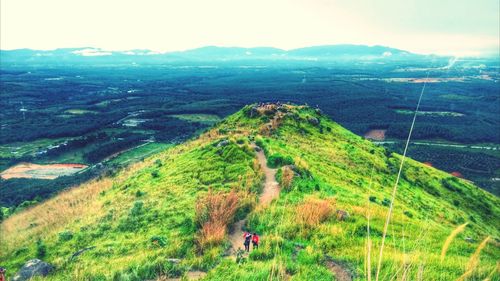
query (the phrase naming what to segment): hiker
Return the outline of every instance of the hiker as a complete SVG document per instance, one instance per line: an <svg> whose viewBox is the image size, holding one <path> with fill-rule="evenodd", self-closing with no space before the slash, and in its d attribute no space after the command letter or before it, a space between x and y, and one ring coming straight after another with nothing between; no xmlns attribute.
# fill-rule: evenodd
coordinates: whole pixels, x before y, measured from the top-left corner
<svg viewBox="0 0 500 281"><path fill-rule="evenodd" d="M245 232L243 236L244 240L245 251L249 252L250 248L250 241L251 243L252 236L249 232Z"/></svg>
<svg viewBox="0 0 500 281"><path fill-rule="evenodd" d="M253 233L252 238L253 250L258 249L259 243L259 236L255 233Z"/></svg>
<svg viewBox="0 0 500 281"><path fill-rule="evenodd" d="M2 267L0 267L0 281L4 281L6 280L5 275L6 269Z"/></svg>

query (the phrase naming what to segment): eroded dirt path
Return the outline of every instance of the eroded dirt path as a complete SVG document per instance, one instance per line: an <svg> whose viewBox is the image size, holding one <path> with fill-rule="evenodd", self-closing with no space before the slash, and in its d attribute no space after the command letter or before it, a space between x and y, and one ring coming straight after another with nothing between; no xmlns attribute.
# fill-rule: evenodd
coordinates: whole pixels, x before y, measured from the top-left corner
<svg viewBox="0 0 500 281"><path fill-rule="evenodd" d="M343 265L332 260L327 260L326 265L329 270L335 275L335 280L342 281L351 281L353 280L352 275Z"/></svg>
<svg viewBox="0 0 500 281"><path fill-rule="evenodd" d="M267 166L267 159L263 151L254 144L252 146L255 150L259 164L264 173L265 177L263 190L259 197L257 208L267 207L274 199L279 198L280 191L280 187L275 178L277 169L273 169ZM235 223L232 228L229 234L229 239L231 246L228 252L230 256L235 257L237 249L243 249L243 233L242 229L246 222L246 218ZM335 280L342 281L352 281L353 277L350 271L343 265L331 259L327 259L326 266L335 276Z"/></svg>
<svg viewBox="0 0 500 281"><path fill-rule="evenodd" d="M267 166L267 159L263 151L252 143L252 147L255 149L258 162L265 175L263 190L259 197L259 201L257 207L261 208L266 206L272 202L272 200L279 197L280 189L279 185L275 178L277 169L273 169ZM228 238L230 242L231 246L228 253L232 256L235 256L236 252L239 248L243 249L243 235L242 228L246 222L246 218L236 222L233 226Z"/></svg>

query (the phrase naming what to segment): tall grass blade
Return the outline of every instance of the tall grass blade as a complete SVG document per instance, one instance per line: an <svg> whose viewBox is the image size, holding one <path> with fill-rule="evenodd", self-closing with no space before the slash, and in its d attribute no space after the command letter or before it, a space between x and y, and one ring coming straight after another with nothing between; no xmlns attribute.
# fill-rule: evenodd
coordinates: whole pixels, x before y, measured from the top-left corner
<svg viewBox="0 0 500 281"><path fill-rule="evenodd" d="M450 245L456 236L463 231L468 224L469 223L464 223L453 230L450 234L445 241L445 242L443 245L440 258L440 261L443 262L446 255L446 253Z"/></svg>

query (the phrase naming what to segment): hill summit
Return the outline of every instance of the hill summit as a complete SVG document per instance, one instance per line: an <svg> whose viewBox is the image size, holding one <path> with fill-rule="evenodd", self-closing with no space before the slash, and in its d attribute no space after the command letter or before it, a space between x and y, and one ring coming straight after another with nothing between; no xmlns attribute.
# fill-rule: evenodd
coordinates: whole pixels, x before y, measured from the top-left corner
<svg viewBox="0 0 500 281"><path fill-rule="evenodd" d="M49 280L167 280L184 277L189 279L220 280L369 280L379 274L379 280L454 280L458 278L481 280L495 275L500 253L498 246L500 218L499 199L468 182L410 159L405 162L394 202L394 211L385 235L385 247L378 267L385 222L392 199L391 193L402 157L374 144L350 132L328 118L318 108L278 103L266 103L246 106L196 138L159 153L112 176L95 180L66 191L47 201L10 217L0 225L0 266L6 267L11 278L29 260L38 258L54 267L45 278ZM243 230L260 234L260 246L249 253L243 253Z"/></svg>

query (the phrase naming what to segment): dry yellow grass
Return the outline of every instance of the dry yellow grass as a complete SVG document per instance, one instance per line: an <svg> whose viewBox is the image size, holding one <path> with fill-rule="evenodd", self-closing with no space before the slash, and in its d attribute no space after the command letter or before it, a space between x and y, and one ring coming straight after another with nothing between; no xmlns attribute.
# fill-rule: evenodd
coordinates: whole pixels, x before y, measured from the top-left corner
<svg viewBox="0 0 500 281"><path fill-rule="evenodd" d="M102 215L101 201L97 200L100 193L109 189L116 183L120 183L137 171L151 164L155 158L151 158L146 161L134 164L125 169L117 176L114 179L108 178L93 180L62 192L57 196L42 203L29 208L6 219L0 226L0 247L6 251L0 251L0 258L2 254L21 247L31 242L37 237L42 235L47 236L59 232L70 223L84 218L89 219L98 215Z"/></svg>
<svg viewBox="0 0 500 281"><path fill-rule="evenodd" d="M464 223L453 230L450 234L445 241L445 242L443 245L440 258L441 262L443 262L446 255L446 253L451 243L457 235L463 231L468 224L469 223Z"/></svg>
<svg viewBox="0 0 500 281"><path fill-rule="evenodd" d="M316 226L320 223L327 219L333 213L334 209L335 202L331 200L325 200L310 198L296 208L296 215L297 221L303 225L310 226Z"/></svg>
<svg viewBox="0 0 500 281"><path fill-rule="evenodd" d="M465 273L456 280L457 281L462 281L469 277L477 267L479 264L479 259L481 251L485 248L487 244L490 239L490 236L487 236L481 243L475 251L471 256L467 264Z"/></svg>
<svg viewBox="0 0 500 281"><path fill-rule="evenodd" d="M2 239L1 245L7 249L17 248L25 242L43 234L51 233L67 223L85 215L89 215L89 211L97 212L100 209L95 200L101 191L108 189L112 186L112 181L109 179L92 181L78 188L74 188L64 192L42 204L37 205L20 213L10 217L2 223L0 231ZM7 245L4 245L4 240L11 242Z"/></svg>
<svg viewBox="0 0 500 281"><path fill-rule="evenodd" d="M283 167L282 168L282 186L286 189L288 190L290 187L293 181L294 175L295 174L291 167L289 166L285 166Z"/></svg>
<svg viewBox="0 0 500 281"><path fill-rule="evenodd" d="M220 244L224 240L226 233L228 224L232 221L239 205L239 195L233 190L229 193L215 193L211 191L203 198L198 201L196 205L196 220L201 226L197 240L201 249L203 249L210 245Z"/></svg>

